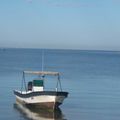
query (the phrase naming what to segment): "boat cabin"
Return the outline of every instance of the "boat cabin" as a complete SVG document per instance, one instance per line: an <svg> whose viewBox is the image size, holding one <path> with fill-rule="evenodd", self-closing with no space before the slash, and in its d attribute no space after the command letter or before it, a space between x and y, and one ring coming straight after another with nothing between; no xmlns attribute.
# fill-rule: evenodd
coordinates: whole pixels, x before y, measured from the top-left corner
<svg viewBox="0 0 120 120"><path fill-rule="evenodd" d="M43 79L35 79L32 81L28 82L28 91L43 91L44 89L44 83Z"/></svg>

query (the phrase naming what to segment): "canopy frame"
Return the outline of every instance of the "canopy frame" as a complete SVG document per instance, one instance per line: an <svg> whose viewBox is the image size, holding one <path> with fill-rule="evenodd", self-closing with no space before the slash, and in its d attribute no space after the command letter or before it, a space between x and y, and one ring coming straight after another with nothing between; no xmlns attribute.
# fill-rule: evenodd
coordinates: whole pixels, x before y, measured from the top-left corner
<svg viewBox="0 0 120 120"><path fill-rule="evenodd" d="M27 93L27 87L25 78L25 74L39 75L37 76L40 76L44 81L44 77L47 76L57 76L57 82L56 86L56 90L57 92L60 87L60 91L62 91L62 87L60 79L60 73L58 72L44 71L23 71L22 83L20 84L22 84L21 87L21 94L23 89L24 88Z"/></svg>
<svg viewBox="0 0 120 120"><path fill-rule="evenodd" d="M23 71L24 74L29 74L40 75L45 76L46 75L55 76L59 76L61 74L59 72L55 72L47 71Z"/></svg>

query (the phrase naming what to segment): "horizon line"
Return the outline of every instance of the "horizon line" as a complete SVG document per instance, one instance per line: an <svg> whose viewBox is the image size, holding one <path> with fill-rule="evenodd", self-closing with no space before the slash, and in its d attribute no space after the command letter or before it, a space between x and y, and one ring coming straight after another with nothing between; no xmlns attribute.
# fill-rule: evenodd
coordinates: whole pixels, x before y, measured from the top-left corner
<svg viewBox="0 0 120 120"><path fill-rule="evenodd" d="M36 48L32 47L34 48L30 47L25 47L27 48L23 47L0 47L0 49L38 49L51 50L67 50L80 51L97 51L110 52L120 52L120 50L113 50L105 49L107 50L103 49L81 49L75 48L77 49L73 48L75 49L69 48L41 48L43 47L39 48Z"/></svg>

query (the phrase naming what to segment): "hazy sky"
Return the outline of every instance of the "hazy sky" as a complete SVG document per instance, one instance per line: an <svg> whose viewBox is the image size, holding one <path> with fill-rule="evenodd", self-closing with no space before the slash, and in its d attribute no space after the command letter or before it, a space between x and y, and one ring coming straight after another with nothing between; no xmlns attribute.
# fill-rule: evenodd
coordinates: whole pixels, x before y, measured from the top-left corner
<svg viewBox="0 0 120 120"><path fill-rule="evenodd" d="M74 49L89 49L120 50L120 0L0 0L0 47L5 47L40 48L53 48Z"/></svg>

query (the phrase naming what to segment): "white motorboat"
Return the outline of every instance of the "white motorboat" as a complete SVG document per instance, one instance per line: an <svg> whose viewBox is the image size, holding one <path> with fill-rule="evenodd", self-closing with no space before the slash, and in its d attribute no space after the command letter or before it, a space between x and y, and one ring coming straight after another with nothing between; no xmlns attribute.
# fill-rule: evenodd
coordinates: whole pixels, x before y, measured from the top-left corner
<svg viewBox="0 0 120 120"><path fill-rule="evenodd" d="M58 72L41 71L24 71L23 74L22 86L21 90L14 90L14 93L16 97L16 101L22 104L28 105L29 106L33 106L39 108L46 108L54 110L58 108L60 104L61 105L63 103L64 99L68 96L68 92L62 91L61 83L60 78L60 73ZM55 76L57 77L57 81L55 90L54 91L50 90L46 90L44 89L45 77L50 75L51 76ZM40 77L37 79L35 79L29 82L28 81L28 85L26 85L26 81L25 78L26 74L30 74L37 75ZM24 90L22 89L24 88ZM24 87L23 86L24 84Z"/></svg>

